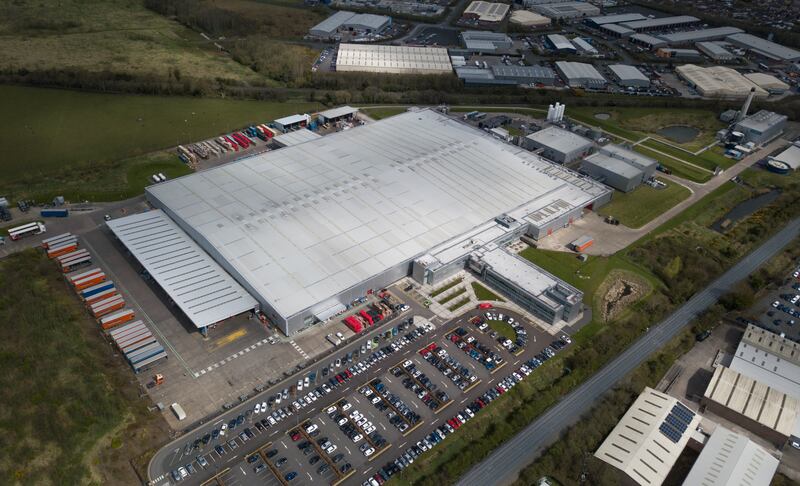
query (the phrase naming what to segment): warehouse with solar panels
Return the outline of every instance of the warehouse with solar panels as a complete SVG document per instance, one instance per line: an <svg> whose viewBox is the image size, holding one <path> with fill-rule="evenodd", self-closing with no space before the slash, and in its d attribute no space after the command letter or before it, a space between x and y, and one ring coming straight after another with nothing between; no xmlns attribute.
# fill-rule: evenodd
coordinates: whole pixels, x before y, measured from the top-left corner
<svg viewBox="0 0 800 486"><path fill-rule="evenodd" d="M432 263L416 274L420 281L430 282L464 268L478 241L489 247L511 241L525 234L540 239L582 217L584 213L609 201L611 189L518 147L496 140L490 134L429 109L407 112L387 119L253 156L146 188L146 198L155 210L108 222L111 229L183 311L200 327L256 307L287 335L340 313L355 299L410 275L415 260ZM476 184L484 197L474 197Z"/></svg>
<svg viewBox="0 0 800 486"><path fill-rule="evenodd" d="M370 44L357 44L343 43L339 45L335 69L341 72L370 72L404 74L443 74L452 72L452 66L447 50L443 48L397 46Z"/></svg>

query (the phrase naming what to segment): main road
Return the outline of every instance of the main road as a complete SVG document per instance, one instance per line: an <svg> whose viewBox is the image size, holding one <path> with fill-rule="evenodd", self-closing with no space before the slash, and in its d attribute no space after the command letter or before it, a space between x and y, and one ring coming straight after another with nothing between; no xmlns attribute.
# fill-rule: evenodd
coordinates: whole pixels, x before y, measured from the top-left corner
<svg viewBox="0 0 800 486"><path fill-rule="evenodd" d="M767 241L736 264L702 291L696 294L670 316L657 325L592 377L566 396L539 418L497 449L484 460L475 466L456 483L460 486L470 486L478 484L506 485L515 481L520 471L538 457L542 451L558 439L561 433L574 423L596 403L600 397L651 355L662 347L684 328L700 313L712 305L738 282L747 276L780 251L800 234L800 218L792 221Z"/></svg>

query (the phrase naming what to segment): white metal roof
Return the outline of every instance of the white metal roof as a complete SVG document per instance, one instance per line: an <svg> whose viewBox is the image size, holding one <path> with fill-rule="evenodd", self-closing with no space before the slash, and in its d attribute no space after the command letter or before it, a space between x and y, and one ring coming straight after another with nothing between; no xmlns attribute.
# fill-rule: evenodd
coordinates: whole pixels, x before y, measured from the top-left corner
<svg viewBox="0 0 800 486"><path fill-rule="evenodd" d="M593 17L589 18L586 20L596 25L615 24L621 22L627 22L640 20L644 20L647 18L645 16L639 13L623 13L625 14L603 15L605 16Z"/></svg>
<svg viewBox="0 0 800 486"><path fill-rule="evenodd" d="M340 44L336 64L336 71L353 71L399 73L438 74L451 72L452 68L447 50L443 48L398 46L365 44L344 44Z"/></svg>
<svg viewBox="0 0 800 486"><path fill-rule="evenodd" d="M779 464L779 460L771 455L763 448L750 440L745 436L718 425L704 446L683 483L684 486L769 486Z"/></svg>
<svg viewBox="0 0 800 486"><path fill-rule="evenodd" d="M752 88L756 88L756 97L766 97L768 93L750 81L737 71L728 67L720 66L703 67L691 64L677 66L676 72L683 78L695 86L702 95L712 97L746 97Z"/></svg>
<svg viewBox="0 0 800 486"><path fill-rule="evenodd" d="M749 325L738 347L731 363L730 368L768 385L777 390L800 399L800 344L758 327Z"/></svg>
<svg viewBox="0 0 800 486"><path fill-rule="evenodd" d="M613 173L629 179L641 178L642 174L642 170L630 164L625 161L597 151L596 153L592 154L583 161L583 165L593 165Z"/></svg>
<svg viewBox="0 0 800 486"><path fill-rule="evenodd" d="M557 61L555 64L560 73L565 77L569 83L578 82L588 82L594 84L605 84L606 80L592 64L582 63L567 61Z"/></svg>
<svg viewBox="0 0 800 486"><path fill-rule="evenodd" d="M621 80L626 81L643 81L650 82L649 78L637 68L635 66L619 64L612 64L607 67Z"/></svg>
<svg viewBox="0 0 800 486"><path fill-rule="evenodd" d="M106 223L111 230L183 312L198 328L207 326L255 308L258 303L222 268L161 210L157 209L112 220Z"/></svg>
<svg viewBox="0 0 800 486"><path fill-rule="evenodd" d="M493 3L480 0L474 0L464 11L464 15L469 14L477 15L480 21L487 22L499 22L503 20L508 12L510 7L510 4L500 3Z"/></svg>
<svg viewBox="0 0 800 486"><path fill-rule="evenodd" d="M540 145L557 151L566 154L576 151L588 150L592 145L591 141L581 136L567 130L555 126L551 126L539 131L529 134L526 138Z"/></svg>
<svg viewBox="0 0 800 486"><path fill-rule="evenodd" d="M287 318L328 299L475 227L528 203L533 211L552 202L554 197L565 200L568 207L584 207L608 192L607 188L574 175L520 148L501 142L484 132L431 110L408 112L292 147L276 150L148 187L148 197L157 207L164 207L185 227L241 281L256 296ZM482 197L476 199L473 186L480 183Z"/></svg>
<svg viewBox="0 0 800 486"><path fill-rule="evenodd" d="M358 113L359 109L349 106L342 106L340 107L333 108L320 112L319 111L319 116L326 119L331 119L354 114Z"/></svg>
<svg viewBox="0 0 800 486"><path fill-rule="evenodd" d="M577 48L585 52L592 54L597 54L598 50L588 42L582 38L578 37L574 37L571 41Z"/></svg>
<svg viewBox="0 0 800 486"><path fill-rule="evenodd" d="M546 301L550 300L549 296L544 295L546 291L559 285L570 298L573 304L580 302L582 295L580 291L553 276L542 269L519 257L511 254L501 248L495 248L481 255L481 260L490 266L495 271L508 280L514 283L520 288L534 296L542 298Z"/></svg>
<svg viewBox="0 0 800 486"><path fill-rule="evenodd" d="M800 167L800 147L795 145L791 145L773 158L788 165L791 169L796 170Z"/></svg>
<svg viewBox="0 0 800 486"><path fill-rule="evenodd" d="M303 122L308 122L310 118L308 114L296 114L290 115L285 117L274 120L275 123L284 126L290 125Z"/></svg>
<svg viewBox="0 0 800 486"><path fill-rule="evenodd" d="M669 45L693 42L714 40L715 39L721 39L729 35L743 32L741 29L727 26L725 27L720 27L703 29L659 35L658 37L665 40Z"/></svg>
<svg viewBox="0 0 800 486"><path fill-rule="evenodd" d="M692 412L684 405L674 398L647 387L638 397L595 453L595 457L621 470L641 486L658 486L664 481L700 421L700 416Z"/></svg>
<svg viewBox="0 0 800 486"><path fill-rule="evenodd" d="M701 20L693 16L683 15L678 16L674 16L650 19L639 20L626 22L621 22L620 25L636 30L653 29L664 28L677 25L682 25L699 22Z"/></svg>
<svg viewBox="0 0 800 486"><path fill-rule="evenodd" d="M310 33L313 35L331 35L336 32L339 27L347 21L356 16L357 13L345 11L338 11L310 29Z"/></svg>
<svg viewBox="0 0 800 486"><path fill-rule="evenodd" d="M666 41L658 37L653 36L645 33L639 33L631 35L630 40L646 44L653 48L667 45Z"/></svg>
<svg viewBox="0 0 800 486"><path fill-rule="evenodd" d="M728 36L726 39L740 47L744 47L764 56L773 59L777 59L785 61L796 61L800 59L800 51L795 50L768 40L746 33L739 33Z"/></svg>
<svg viewBox="0 0 800 486"><path fill-rule="evenodd" d="M320 135L305 128L292 131L278 135L273 138L274 142L284 146L291 146L317 139L321 137Z"/></svg>
<svg viewBox="0 0 800 486"><path fill-rule="evenodd" d="M572 42L563 35L561 34L550 34L546 37L556 50L574 50L576 49Z"/></svg>

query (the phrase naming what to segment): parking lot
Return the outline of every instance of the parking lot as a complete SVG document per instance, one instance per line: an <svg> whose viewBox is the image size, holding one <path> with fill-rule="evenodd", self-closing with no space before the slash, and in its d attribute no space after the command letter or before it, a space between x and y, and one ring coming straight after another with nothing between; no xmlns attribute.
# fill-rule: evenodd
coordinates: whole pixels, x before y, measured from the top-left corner
<svg viewBox="0 0 800 486"><path fill-rule="evenodd" d="M156 484L167 481L173 482L185 472L184 481L198 484L222 472L223 484L302 484L323 482L329 484L363 484L399 457L433 446L431 435L435 427L456 428L479 410L477 399L491 390L499 396L498 383L511 387L515 373L522 380L522 365L536 356L546 359L558 349L543 350L549 345L562 346L553 341L553 337L512 312L492 309L476 309L436 327L425 319L405 320L398 334L363 352L361 346L372 345L372 337L355 343L358 353L345 353L318 371L298 393L285 399L280 389L266 394L272 398L262 403L254 402L195 434L190 435L155 467L163 473L156 476ZM504 346L506 337L481 323L487 319L486 312L497 321L509 326L507 332L515 333L509 319L528 336L521 347ZM188 470L189 464L196 471L192 475ZM276 404L276 394L283 396Z"/></svg>
<svg viewBox="0 0 800 486"><path fill-rule="evenodd" d="M757 321L753 323L770 331L788 338L796 342L800 342L800 267L795 267L789 274L785 284L760 301L755 307L758 317Z"/></svg>

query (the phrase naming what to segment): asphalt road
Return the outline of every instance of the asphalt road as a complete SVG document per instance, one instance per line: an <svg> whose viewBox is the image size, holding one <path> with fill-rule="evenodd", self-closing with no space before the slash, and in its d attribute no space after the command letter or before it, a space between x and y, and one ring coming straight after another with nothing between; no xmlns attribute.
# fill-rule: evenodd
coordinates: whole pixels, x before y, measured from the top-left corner
<svg viewBox="0 0 800 486"><path fill-rule="evenodd" d="M470 486L478 484L507 485L515 481L520 471L534 460L583 414L589 410L599 397L670 340L701 312L711 306L722 295L787 245L800 234L800 218L793 221L703 290L696 294L670 316L656 326L597 373L511 439L497 449L483 461L475 466L456 483L460 486Z"/></svg>

